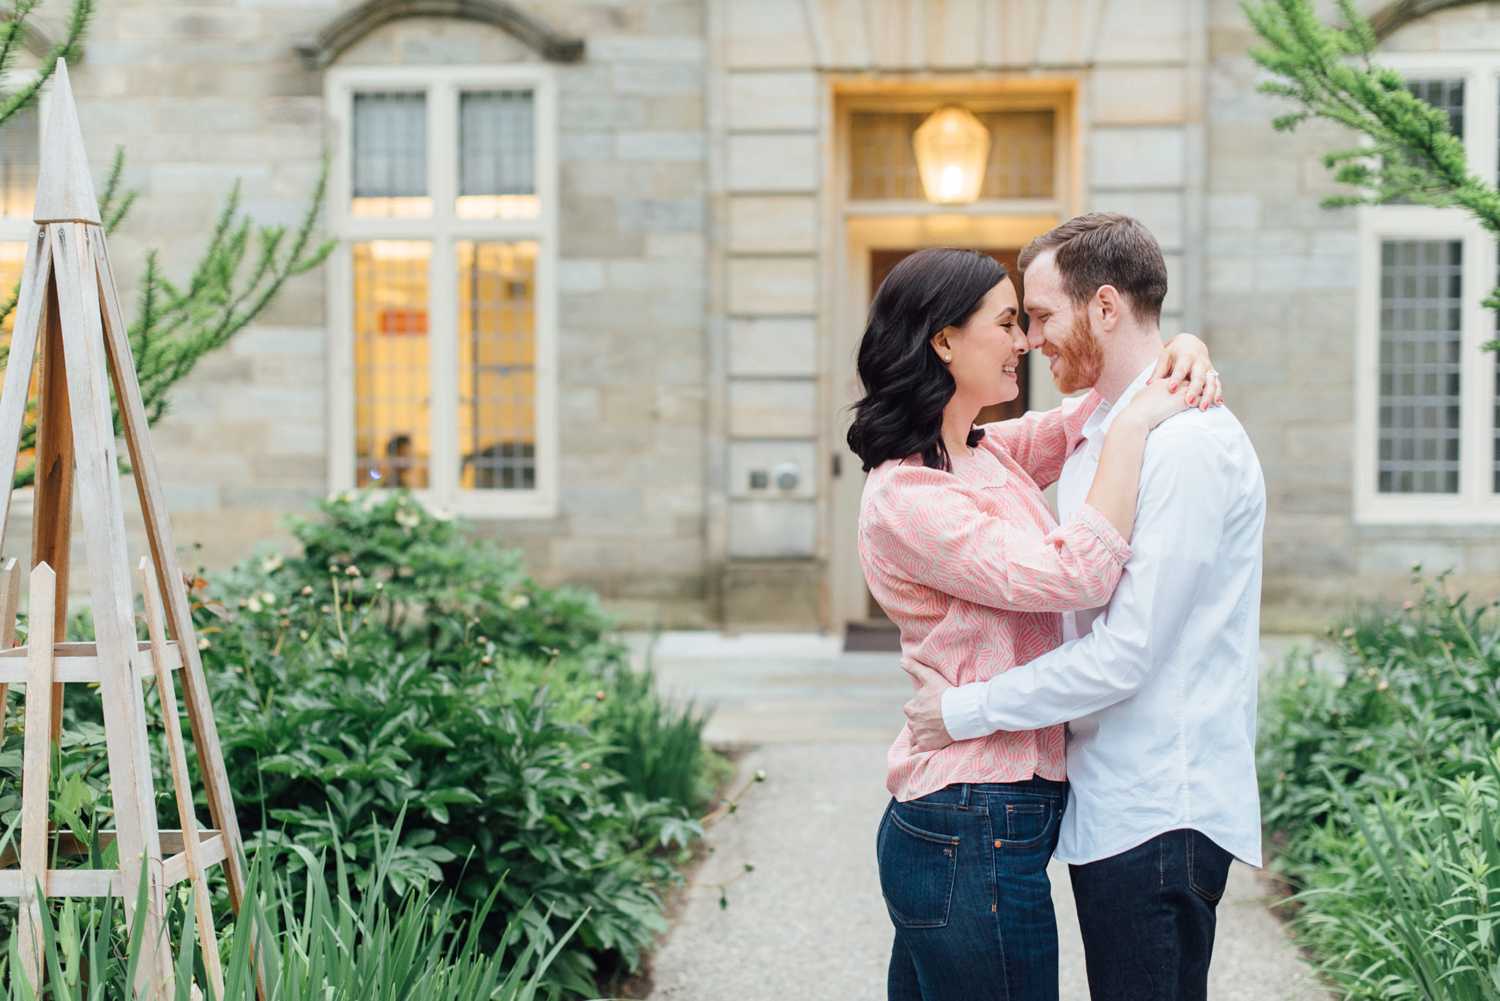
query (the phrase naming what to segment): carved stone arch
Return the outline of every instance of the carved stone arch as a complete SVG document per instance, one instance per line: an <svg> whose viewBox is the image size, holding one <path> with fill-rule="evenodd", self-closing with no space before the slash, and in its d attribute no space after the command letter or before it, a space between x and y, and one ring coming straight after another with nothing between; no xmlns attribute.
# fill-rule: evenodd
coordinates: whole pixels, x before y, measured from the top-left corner
<svg viewBox="0 0 1500 1001"><path fill-rule="evenodd" d="M1443 10L1482 3L1487 0L1390 0L1369 16L1369 20L1378 40L1384 40L1409 23Z"/></svg>
<svg viewBox="0 0 1500 1001"><path fill-rule="evenodd" d="M310 69L321 70L333 63L340 55L379 27L396 20L418 17L468 20L499 28L551 62L577 62L584 56L584 43L581 38L564 34L505 0L366 0L357 6L333 18L310 40L296 46L296 51Z"/></svg>

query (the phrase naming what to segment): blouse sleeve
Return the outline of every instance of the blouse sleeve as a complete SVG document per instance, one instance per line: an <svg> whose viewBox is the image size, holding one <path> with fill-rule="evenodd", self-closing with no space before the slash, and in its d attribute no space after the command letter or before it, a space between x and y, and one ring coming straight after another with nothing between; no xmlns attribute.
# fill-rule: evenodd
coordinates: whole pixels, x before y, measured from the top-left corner
<svg viewBox="0 0 1500 1001"><path fill-rule="evenodd" d="M1096 393L1091 393L1047 411L1031 411L1018 418L981 425L987 437L993 437L1030 476L1039 487L1044 489L1059 479L1065 461L1081 437L1083 424L1100 401Z"/></svg>
<svg viewBox="0 0 1500 1001"><path fill-rule="evenodd" d="M1109 601L1131 552L1128 543L1098 510L1086 504L1075 517L1045 536L1040 531L990 515L946 472L919 466L900 466L868 501L861 528L868 557L891 575L973 603L1001 609L1056 612L1096 608Z"/></svg>

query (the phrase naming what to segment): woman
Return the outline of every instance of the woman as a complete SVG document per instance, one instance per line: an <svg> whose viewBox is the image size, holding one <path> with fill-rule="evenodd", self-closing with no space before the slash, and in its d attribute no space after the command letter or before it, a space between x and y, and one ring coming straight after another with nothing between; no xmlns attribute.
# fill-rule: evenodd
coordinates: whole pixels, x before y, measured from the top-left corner
<svg viewBox="0 0 1500 1001"><path fill-rule="evenodd" d="M1218 400L1218 384L1200 340L1184 336L1168 347L1160 371L1195 372L1185 391L1174 392L1179 377L1154 380L1112 423L1086 503L1076 518L1058 527L1040 491L1058 476L1089 412L1072 406L976 428L972 423L980 408L1017 398L1017 370L1028 350L1015 288L1001 265L975 251L936 249L915 253L898 264L876 293L857 363L866 394L858 403L848 442L868 470L859 523L859 554L870 591L901 630L903 657L942 668L952 685L981 681L1050 650L1061 642L1059 613L1105 605L1119 580L1129 549L1146 434L1159 422L1189 406ZM896 933L887 976L890 1001L1057 999L1057 936L1046 866L1056 842L1066 795L1063 727L957 742L933 753L916 753L905 728L889 751L887 785L892 797L878 830L877 853L882 889Z"/></svg>

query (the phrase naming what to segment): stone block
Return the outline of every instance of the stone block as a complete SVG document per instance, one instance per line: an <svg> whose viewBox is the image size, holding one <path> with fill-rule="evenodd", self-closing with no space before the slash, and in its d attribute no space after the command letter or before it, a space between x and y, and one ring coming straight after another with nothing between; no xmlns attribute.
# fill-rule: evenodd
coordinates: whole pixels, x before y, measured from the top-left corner
<svg viewBox="0 0 1500 1001"><path fill-rule="evenodd" d="M1100 127L1090 129L1087 135L1090 186L1096 189L1123 189L1138 188L1155 189L1181 187L1185 182L1186 132L1179 128L1153 127Z"/></svg>
<svg viewBox="0 0 1500 1001"><path fill-rule="evenodd" d="M1098 65L1125 63L1148 63L1185 62L1188 58L1190 12L1187 5L1199 0L1105 0L1102 17L1091 27L1094 40L1094 62Z"/></svg>
<svg viewBox="0 0 1500 1001"><path fill-rule="evenodd" d="M558 263L558 286L560 293L600 291L605 287L606 261L577 258L572 259L560 259Z"/></svg>
<svg viewBox="0 0 1500 1001"><path fill-rule="evenodd" d="M811 380L778 379L756 380L731 379L729 385L729 426L731 435L738 438L815 438L818 433L821 415L817 403L817 384Z"/></svg>
<svg viewBox="0 0 1500 1001"><path fill-rule="evenodd" d="M655 130L680 131L702 131L706 126L706 114L704 98L702 92L689 96L657 97L646 99L645 128Z"/></svg>
<svg viewBox="0 0 1500 1001"><path fill-rule="evenodd" d="M822 593L825 566L818 560L751 561L735 559L724 567L719 583L723 607L724 627L730 631L763 629L784 630L814 630L825 626Z"/></svg>
<svg viewBox="0 0 1500 1001"><path fill-rule="evenodd" d="M679 63L632 63L617 63L610 67L614 92L623 95L657 97L701 94L705 87L705 73L703 65L697 62Z"/></svg>
<svg viewBox="0 0 1500 1001"><path fill-rule="evenodd" d="M806 557L815 553L818 505L810 501L770 500L732 500L729 509L729 553L732 558L783 558Z"/></svg>
<svg viewBox="0 0 1500 1001"><path fill-rule="evenodd" d="M729 250L758 253L779 252L815 252L817 248L819 213L817 197L812 196L732 196L729 200Z"/></svg>
<svg viewBox="0 0 1500 1001"><path fill-rule="evenodd" d="M595 35L587 40L589 59L606 63L702 63L705 57L705 46L702 37L689 35L648 37L636 35Z"/></svg>
<svg viewBox="0 0 1500 1001"><path fill-rule="evenodd" d="M621 160L672 161L702 161L705 155L704 136L702 132L622 132L616 136L616 154Z"/></svg>
<svg viewBox="0 0 1500 1001"><path fill-rule="evenodd" d="M936 4L926 4L925 33L925 57L927 66L944 69L965 69L981 65L981 39L985 30L985 8L991 6L986 0L944 0Z"/></svg>
<svg viewBox="0 0 1500 1001"><path fill-rule="evenodd" d="M725 29L728 66L732 68L754 69L767 68L812 67L816 59L802 0L755 0L755 2L734 2L725 5Z"/></svg>
<svg viewBox="0 0 1500 1001"><path fill-rule="evenodd" d="M816 318L809 317L739 318L729 320L729 370L731 375L748 376L814 376L818 371Z"/></svg>
<svg viewBox="0 0 1500 1001"><path fill-rule="evenodd" d="M819 467L816 443L809 441L734 441L729 444L729 492L731 497L743 499L812 499L817 493ZM789 464L796 467L797 483L788 490L778 482L777 469Z"/></svg>
<svg viewBox="0 0 1500 1001"><path fill-rule="evenodd" d="M1142 125L1166 125L1182 123L1188 116L1187 74L1184 67L1166 67L1116 66L1102 65L1086 76L1091 125L1098 126Z"/></svg>
<svg viewBox="0 0 1500 1001"><path fill-rule="evenodd" d="M815 192L819 182L819 147L816 133L782 133L734 135L729 136L727 169L729 190L740 192Z"/></svg>
<svg viewBox="0 0 1500 1001"><path fill-rule="evenodd" d="M615 204L617 224L620 232L642 234L660 231L702 231L704 216L704 204L702 198L680 198L676 199L618 199ZM644 250L644 239L641 244Z"/></svg>
<svg viewBox="0 0 1500 1001"><path fill-rule="evenodd" d="M818 78L813 72L791 72L787 73L732 73L728 75L727 91L728 125L731 130L815 130L818 126L820 108Z"/></svg>
<svg viewBox="0 0 1500 1001"><path fill-rule="evenodd" d="M775 257L731 258L729 262L729 307L731 313L739 315L815 314L818 309L818 263L815 257Z"/></svg>

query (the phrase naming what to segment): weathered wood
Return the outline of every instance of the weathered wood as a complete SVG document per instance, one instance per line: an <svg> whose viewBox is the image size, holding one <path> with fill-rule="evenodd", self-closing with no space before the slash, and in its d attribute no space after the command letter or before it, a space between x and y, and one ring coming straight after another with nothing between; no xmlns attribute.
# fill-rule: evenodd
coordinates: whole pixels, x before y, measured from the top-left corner
<svg viewBox="0 0 1500 1001"><path fill-rule="evenodd" d="M73 480L73 448L64 356L55 282L49 282L40 343L41 378L38 387L37 439L33 505L33 512L43 512L45 516L33 518L32 566L47 562L56 574L55 629L53 639L59 643L65 640L68 613ZM64 685L59 683L53 688L52 742L60 744Z"/></svg>
<svg viewBox="0 0 1500 1001"><path fill-rule="evenodd" d="M92 851L89 845L68 831L56 831L51 835L53 858L86 857ZM183 831L174 829L161 829L159 833L163 856L176 856L184 851ZM115 842L116 832L110 829L97 831L93 847L102 853ZM199 843L205 846L202 854L206 866L213 864L206 860L211 857L206 845L222 832L201 827L197 829ZM0 854L0 873L17 864L18 858L13 849L8 848Z"/></svg>
<svg viewBox="0 0 1500 1001"><path fill-rule="evenodd" d="M0 392L0 546L3 546L12 496L21 432L25 417L35 356L40 334L43 308L47 301L47 290L51 277L51 255L44 231L37 227L28 242L5 373L4 388Z"/></svg>
<svg viewBox="0 0 1500 1001"><path fill-rule="evenodd" d="M119 860L126 889L125 909L128 921L139 922L147 953L138 970L136 993L163 999L173 977L171 948L164 930L165 898L159 880L161 863L142 689L132 677L128 654L136 645L124 522L106 366L96 268L86 225L70 223L47 226L61 320L73 424L77 495L83 517L92 609L100 662L106 745L118 836ZM147 883L145 914L134 913L144 858Z"/></svg>
<svg viewBox="0 0 1500 1001"><path fill-rule="evenodd" d="M87 652L70 653L59 649L55 656L55 677L58 683L99 683L102 677L100 662L93 650L94 644L88 643L59 644L59 647L88 647ZM14 684L25 680L25 657L30 647L20 646L0 654L0 682ZM148 649L131 655L130 661L133 675L140 681L154 680L154 669ZM168 645L167 662L170 670L176 671L181 669L181 659L174 645Z"/></svg>
<svg viewBox="0 0 1500 1001"><path fill-rule="evenodd" d="M25 702L26 710L22 774L21 844L21 899L19 915L19 947L22 969L33 989L40 993L43 971L42 907L47 891L47 846L50 781L52 714L52 651L45 638L52 634L54 618L55 575L46 563L36 565L30 576L29 625L42 639L31 645Z"/></svg>
<svg viewBox="0 0 1500 1001"><path fill-rule="evenodd" d="M184 694L214 826L224 832L229 851L226 868L232 906L237 912L244 893L243 845L185 587L172 540L169 517L127 335L102 230L93 230L99 287L103 296L105 341L110 357L125 439L134 471L140 507L170 631L184 660Z"/></svg>
<svg viewBox="0 0 1500 1001"><path fill-rule="evenodd" d="M46 886L50 897L124 897L122 873L118 870L92 869L67 869L63 870L46 870ZM22 896L25 879L20 869L0 870L0 898L14 898Z"/></svg>
<svg viewBox="0 0 1500 1001"><path fill-rule="evenodd" d="M146 558L142 557L137 568L163 719L168 754L184 845L181 856L192 885L195 915L202 948L202 958L207 979L216 1000L224 996L223 976L204 866L200 858L192 791L173 679L167 660L162 604L153 570ZM169 885L174 882L169 871L176 859L168 859L164 865L164 879Z"/></svg>
<svg viewBox="0 0 1500 1001"><path fill-rule="evenodd" d="M16 624L21 586L19 564L15 558L9 558L0 571L0 649L13 647L16 639ZM8 682L0 682L0 748L4 745L7 716Z"/></svg>
<svg viewBox="0 0 1500 1001"><path fill-rule="evenodd" d="M65 60L59 59L51 83L48 109L42 142L34 218L37 223L80 222L100 225L101 221Z"/></svg>
<svg viewBox="0 0 1500 1001"><path fill-rule="evenodd" d="M213 836L204 838L197 854L197 864L206 871L224 861L226 856L225 843L219 832L213 832ZM170 887L190 877L190 869L186 853L179 853L165 859L163 867L163 885Z"/></svg>

